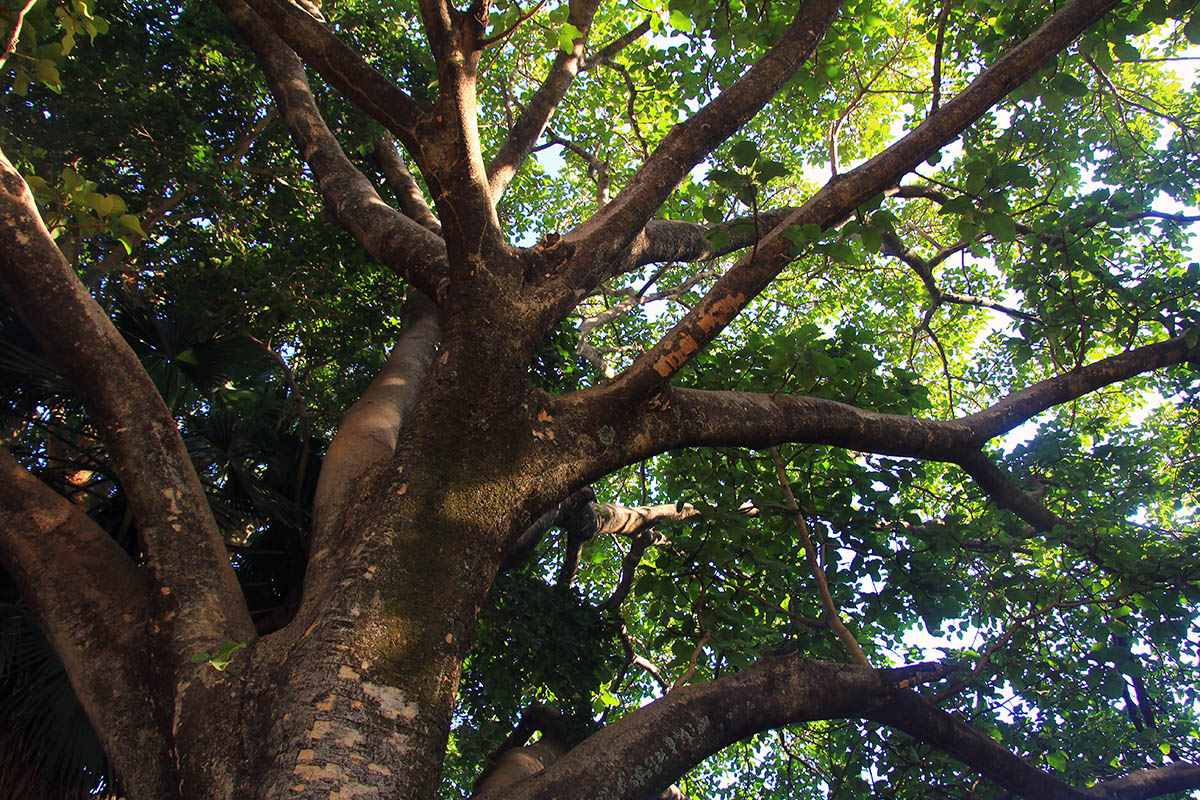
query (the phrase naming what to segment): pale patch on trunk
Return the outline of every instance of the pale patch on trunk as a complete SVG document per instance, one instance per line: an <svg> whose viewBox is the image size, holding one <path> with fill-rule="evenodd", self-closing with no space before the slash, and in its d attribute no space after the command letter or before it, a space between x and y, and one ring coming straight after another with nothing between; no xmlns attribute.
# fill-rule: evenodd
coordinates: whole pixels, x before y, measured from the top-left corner
<svg viewBox="0 0 1200 800"><path fill-rule="evenodd" d="M418 704L406 701L402 692L394 687L363 682L362 686L364 693L376 701L379 707L380 713L388 719L408 722L415 718L419 710Z"/></svg>

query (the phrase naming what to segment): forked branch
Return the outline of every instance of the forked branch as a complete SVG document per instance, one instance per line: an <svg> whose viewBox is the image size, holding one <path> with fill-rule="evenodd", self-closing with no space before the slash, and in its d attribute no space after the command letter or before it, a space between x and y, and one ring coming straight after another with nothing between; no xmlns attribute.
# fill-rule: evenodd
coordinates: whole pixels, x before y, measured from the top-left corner
<svg viewBox="0 0 1200 800"><path fill-rule="evenodd" d="M601 0L571 0L567 22L580 31L580 37L575 40L570 51L559 50L542 84L521 112L487 170L492 198L498 202L511 181L530 154L582 66L587 36Z"/></svg>
<svg viewBox="0 0 1200 800"><path fill-rule="evenodd" d="M0 288L37 340L81 394L88 413L108 451L127 496L145 548L148 573L162 590L165 604L177 611L172 632L179 640L181 652L198 652L215 639L246 640L254 631L219 532L177 426L155 386L131 348L85 288L43 224L29 188L10 162L0 153Z"/></svg>
<svg viewBox="0 0 1200 800"><path fill-rule="evenodd" d="M665 383L710 342L794 259L793 244L782 232L785 226L815 225L824 231L839 223L871 197L897 184L902 176L952 140L1015 87L1032 75L1046 59L1058 52L1116 4L1116 0L1075 0L986 70L953 99L940 107L914 130L864 164L832 180L735 265L683 319L612 384L612 389L645 398ZM598 217L600 229L613 225L620 196Z"/></svg>
<svg viewBox="0 0 1200 800"><path fill-rule="evenodd" d="M315 176L322 196L340 223L377 259L431 297L435 295L448 270L445 243L436 235L383 202L368 179L350 162L317 108L302 65L294 53L242 0L218 0L218 4L243 35L258 57L282 117ZM274 6L273 0L262 1Z"/></svg>
<svg viewBox="0 0 1200 800"><path fill-rule="evenodd" d="M671 130L612 203L565 237L568 243L578 243L589 258L576 260L567 279L568 285L590 287L598 283L611 258L637 234L691 169L754 116L811 55L833 20L839 5L835 0L807 0L799 8L782 38L759 59L745 74L688 119Z"/></svg>

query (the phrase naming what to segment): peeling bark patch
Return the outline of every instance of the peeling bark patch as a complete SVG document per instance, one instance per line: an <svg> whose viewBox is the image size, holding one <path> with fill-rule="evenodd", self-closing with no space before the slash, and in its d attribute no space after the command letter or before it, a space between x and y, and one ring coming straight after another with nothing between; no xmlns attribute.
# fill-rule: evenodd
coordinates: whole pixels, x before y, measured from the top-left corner
<svg viewBox="0 0 1200 800"><path fill-rule="evenodd" d="M657 361L654 366L655 371L662 377L668 377L673 374L689 360L693 354L699 350L699 344L691 335L685 334L680 336L676 348L662 355Z"/></svg>
<svg viewBox="0 0 1200 800"><path fill-rule="evenodd" d="M394 773L387 766L380 764L372 763L367 765L367 769L372 772L376 772L385 776L390 776Z"/></svg>
<svg viewBox="0 0 1200 800"><path fill-rule="evenodd" d="M697 322L698 327L707 333L719 326L724 326L735 316L745 303L747 297L742 293L735 293L716 300L711 306L710 313L701 317Z"/></svg>
<svg viewBox="0 0 1200 800"><path fill-rule="evenodd" d="M327 761L322 767L314 764L297 764L292 773L307 781L322 780L340 781L343 776L342 768L337 764Z"/></svg>
<svg viewBox="0 0 1200 800"><path fill-rule="evenodd" d="M315 720L309 734L309 739L319 739L323 738L329 733L332 728L332 723L327 720Z"/></svg>
<svg viewBox="0 0 1200 800"><path fill-rule="evenodd" d="M362 686L364 693L377 702L381 713L388 719L408 721L415 718L419 709L418 704L411 702L406 702L403 693L395 687L374 684L369 682L363 682Z"/></svg>
<svg viewBox="0 0 1200 800"><path fill-rule="evenodd" d="M339 668L338 675L339 678L345 680L359 680L360 675L352 669L344 665Z"/></svg>

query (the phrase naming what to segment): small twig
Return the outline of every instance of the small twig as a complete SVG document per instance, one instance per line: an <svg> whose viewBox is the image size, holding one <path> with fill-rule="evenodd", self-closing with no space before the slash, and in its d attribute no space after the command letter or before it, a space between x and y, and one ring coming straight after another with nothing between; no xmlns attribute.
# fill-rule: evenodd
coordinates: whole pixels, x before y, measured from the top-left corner
<svg viewBox="0 0 1200 800"><path fill-rule="evenodd" d="M303 490L307 469L311 456L311 434L308 410L294 373L281 354L264 342L250 335L249 338L278 364L282 372L284 381L295 404L301 427L301 451L297 471L297 476L293 501L299 508L303 498Z"/></svg>
<svg viewBox="0 0 1200 800"><path fill-rule="evenodd" d="M608 59L615 55L627 46L650 30L650 20L648 18L625 34L600 48L585 61L580 67L581 71L589 69L593 63L598 63Z"/></svg>
<svg viewBox="0 0 1200 800"><path fill-rule="evenodd" d="M536 13L545 4L546 0L541 0L528 12L522 15L508 28L504 31L498 34L477 40L476 48L481 50L506 38L528 19Z"/></svg>
<svg viewBox="0 0 1200 800"><path fill-rule="evenodd" d="M945 33L951 4L950 0L946 0L939 14L931 79L932 89L932 96L929 114L936 112L940 104L941 94L941 71Z"/></svg>
<svg viewBox="0 0 1200 800"><path fill-rule="evenodd" d="M36 4L37 0L28 0L24 6L19 9L16 16L12 33L5 45L3 51L0 51L0 70L2 70L7 61L15 52L19 39L24 19L27 14L32 8Z"/></svg>
<svg viewBox="0 0 1200 800"><path fill-rule="evenodd" d="M798 531L801 537L808 562L818 589L826 621L835 632L852 661L863 666L871 666L870 662L863 652L852 634L843 623L836 605L831 595L824 570L821 568L816 550L811 540L807 524L791 490L783 462L776 448L772 446L769 450L779 482L784 494L788 508L792 513Z"/></svg>
<svg viewBox="0 0 1200 800"><path fill-rule="evenodd" d="M690 657L688 666L684 673L673 683L668 691L673 691L687 684L691 679L695 673L696 668L699 656L708 640L710 636L709 632L704 631L699 641L693 651Z"/></svg>

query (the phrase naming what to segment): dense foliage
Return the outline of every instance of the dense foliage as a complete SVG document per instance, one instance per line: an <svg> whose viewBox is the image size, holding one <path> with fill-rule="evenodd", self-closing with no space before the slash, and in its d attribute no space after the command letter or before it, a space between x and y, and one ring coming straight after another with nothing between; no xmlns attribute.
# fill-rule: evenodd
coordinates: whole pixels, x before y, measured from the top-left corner
<svg viewBox="0 0 1200 800"><path fill-rule="evenodd" d="M1077 787L1141 769L1200 760L1200 411L1200 364L1193 358L1063 397L988 443L986 453L1007 477L1004 489L970 478L952 458L917 459L850 441L675 449L620 468L592 485L598 501L629 507L671 503L696 509L647 533L603 533L583 543L577 573L561 567L573 554L564 522L494 583L466 660L441 793L466 797L476 774L531 701L550 702L570 714L579 737L680 686L732 675L768 652L798 652L826 662L854 660L831 622L830 603L873 667L942 659L958 669L920 690L1030 763ZM24 22L0 73L0 146L30 184L47 227L148 372L178 423L261 633L281 628L298 606L316 478L340 416L364 390L398 335L408 285L334 224L252 57L214 4L40 0L0 9L2 39ZM677 387L824 398L876 412L948 421L990 408L1028 386L1176 336L1194 351L1200 331L1200 273L1194 235L1200 218L1200 102L1194 77L1200 21L1191 1L1124 1L931 158L837 224L786 226L792 263L672 380ZM529 368L532 383L554 397L607 384L679 322L787 213L915 127L1049 17L1048 3L848 0L806 64L752 120L688 172L657 216L702 226L708 255L666 257L610 275L544 337ZM727 88L786 31L792 4L677 0L600 7L587 33L589 58L498 207L508 243L529 248L579 226L626 185L673 127ZM995 797L998 790L939 748L872 721L831 719L778 728L724 748L678 780L688 797ZM78 394L7 307L0 342L1 442L35 475L79 505L137 561L138 525ZM0 588L0 708L19 728L0 788L28 769L69 795L115 779L95 744L66 738L60 725L80 712L8 577ZM493 5L479 71L479 131L485 162L498 150L554 60L579 40L568 3ZM412 4L348 0L322 9L332 29L418 102L437 97L439 75ZM311 71L316 99L353 163L381 187L388 186L384 129ZM1006 498L1011 489L1045 513L1032 515Z"/></svg>

